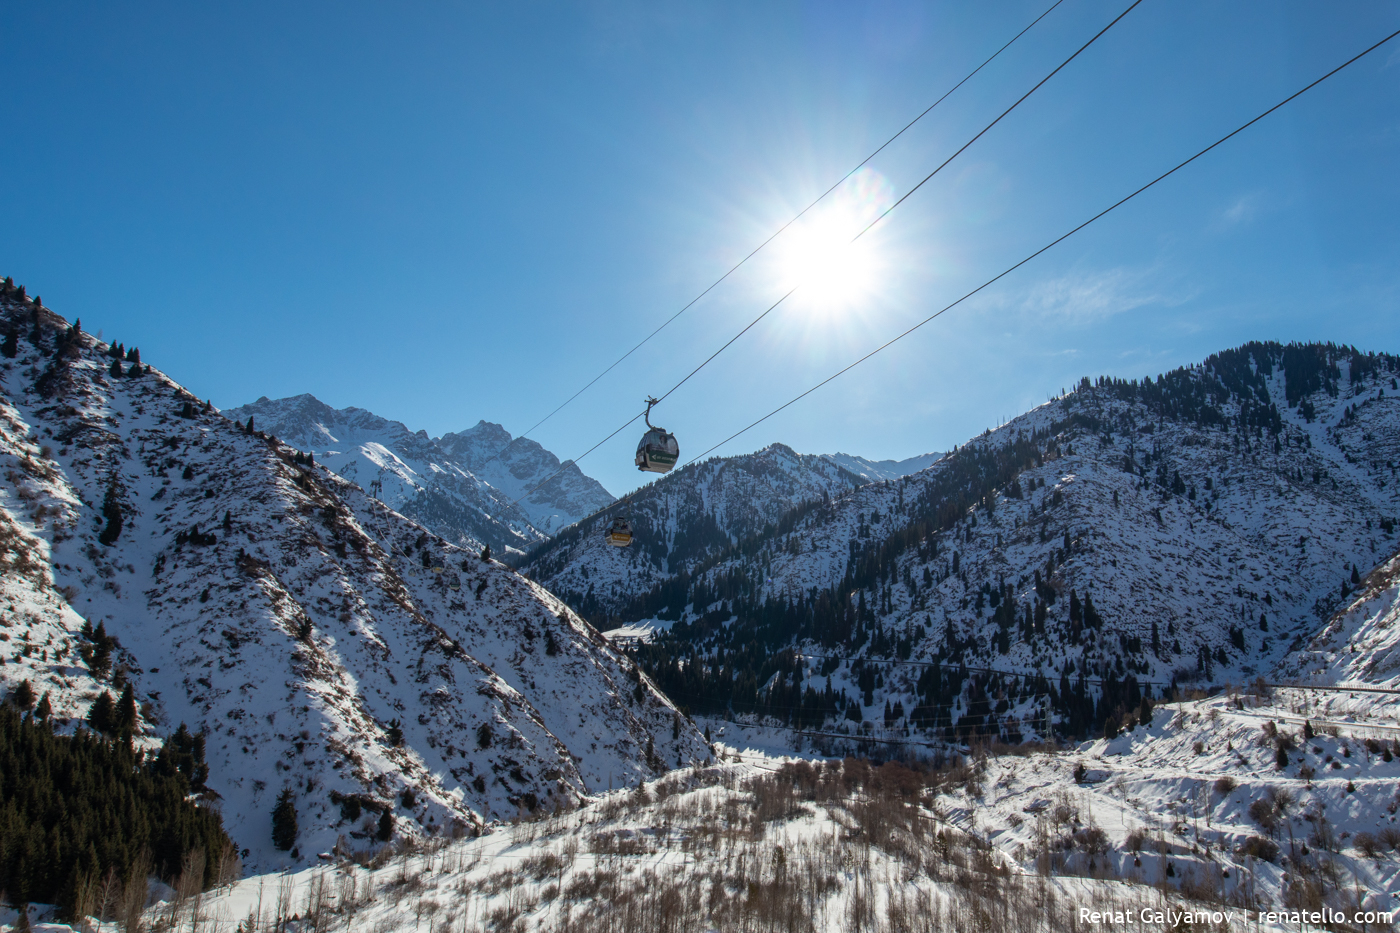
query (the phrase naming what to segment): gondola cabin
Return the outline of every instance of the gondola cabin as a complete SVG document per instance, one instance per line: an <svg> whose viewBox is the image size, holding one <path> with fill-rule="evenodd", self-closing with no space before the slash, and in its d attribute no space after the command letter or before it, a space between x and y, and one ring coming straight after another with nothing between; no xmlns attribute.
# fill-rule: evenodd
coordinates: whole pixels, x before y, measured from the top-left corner
<svg viewBox="0 0 1400 933"><path fill-rule="evenodd" d="M630 524L626 519L618 518L613 520L612 524L605 534L606 542L616 547L628 547L632 541L632 529Z"/></svg>
<svg viewBox="0 0 1400 933"><path fill-rule="evenodd" d="M675 436L658 427L652 427L643 437L637 448L635 462L639 470L660 473L666 473L673 469L679 457L679 448Z"/></svg>

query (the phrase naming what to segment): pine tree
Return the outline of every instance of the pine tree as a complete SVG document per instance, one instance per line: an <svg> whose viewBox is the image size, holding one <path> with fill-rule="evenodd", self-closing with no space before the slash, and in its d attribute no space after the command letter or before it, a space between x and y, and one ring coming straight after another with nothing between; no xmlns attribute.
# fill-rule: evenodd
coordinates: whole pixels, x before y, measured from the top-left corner
<svg viewBox="0 0 1400 933"><path fill-rule="evenodd" d="M10 699L19 710L28 711L35 706L35 692L29 680L21 681L11 694Z"/></svg>
<svg viewBox="0 0 1400 933"><path fill-rule="evenodd" d="M9 329L0 352L6 358L16 358L18 351L18 329L12 325Z"/></svg>
<svg viewBox="0 0 1400 933"><path fill-rule="evenodd" d="M50 694L46 691L41 698L35 711L35 717L40 720L45 721L49 719L52 714L52 705L50 699Z"/></svg>
<svg viewBox="0 0 1400 933"><path fill-rule="evenodd" d="M99 535L99 540L103 545L110 546L119 538L123 527L123 517L117 497L115 482L109 484L103 503L102 512L107 524ZM114 362L114 367L119 368L121 364Z"/></svg>
<svg viewBox="0 0 1400 933"><path fill-rule="evenodd" d="M119 734L128 736L134 733L137 723L137 709L132 685L128 683L124 689L116 708L116 730Z"/></svg>
<svg viewBox="0 0 1400 933"><path fill-rule="evenodd" d="M1351 581L1353 585L1359 585L1361 581L1357 566L1353 565L1351 573Z"/></svg>
<svg viewBox="0 0 1400 933"><path fill-rule="evenodd" d="M481 561L491 561L491 551L489 543L486 543L481 553Z"/></svg>
<svg viewBox="0 0 1400 933"><path fill-rule="evenodd" d="M294 792L289 788L284 788L280 794L272 815L272 839L275 847L284 851L292 849L295 844L298 831L296 810L294 802Z"/></svg>
<svg viewBox="0 0 1400 933"><path fill-rule="evenodd" d="M114 639L107 635L105 629L105 622L99 622L97 629L91 635L93 645L90 658L88 662L90 671L96 679L105 679L110 670L112 652L114 645Z"/></svg>
<svg viewBox="0 0 1400 933"><path fill-rule="evenodd" d="M110 693L104 690L98 695L91 708L87 720L90 726L96 731L103 734L110 734L115 730L116 722L115 704Z"/></svg>
<svg viewBox="0 0 1400 933"><path fill-rule="evenodd" d="M123 373L121 361L114 359L109 369L109 375L115 378L123 377Z"/></svg>
<svg viewBox="0 0 1400 933"><path fill-rule="evenodd" d="M392 838L394 831L394 818L391 809L385 809L381 814L378 826L377 838L381 841L386 842Z"/></svg>
<svg viewBox="0 0 1400 933"><path fill-rule="evenodd" d="M1154 704L1145 692L1141 698L1138 711L1138 719L1141 724L1146 727L1151 725L1154 708Z"/></svg>
<svg viewBox="0 0 1400 933"><path fill-rule="evenodd" d="M254 417L250 414L245 430L245 434L252 435L254 432Z"/></svg>

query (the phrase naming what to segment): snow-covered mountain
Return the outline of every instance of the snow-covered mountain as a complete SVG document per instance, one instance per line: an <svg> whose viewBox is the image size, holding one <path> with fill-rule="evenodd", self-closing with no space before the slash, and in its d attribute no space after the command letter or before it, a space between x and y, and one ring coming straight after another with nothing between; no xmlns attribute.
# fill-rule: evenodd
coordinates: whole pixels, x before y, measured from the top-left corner
<svg viewBox="0 0 1400 933"><path fill-rule="evenodd" d="M1329 345L1252 344L1143 383L1099 379L978 437L920 473L871 485L786 516L729 550L689 566L685 580L666 581L613 612L615 623L655 618L680 622L646 651L647 664L674 698L696 710L745 709L883 725L1024 735L1055 728L1081 734L1136 703L1145 684L1158 696L1171 682L1238 683L1264 675L1310 641L1368 570L1394 554L1400 501L1400 358ZM785 647L810 656L927 660L1012 674L825 661L795 663ZM543 572L537 578L580 608L579 586L592 581L564 567L562 579ZM1343 624L1360 626L1365 607ZM1376 630L1389 616L1375 608Z"/></svg>
<svg viewBox="0 0 1400 933"><path fill-rule="evenodd" d="M473 473L513 499L519 499L535 528L548 536L616 501L597 481L587 476L570 460L562 469L558 458L535 441L525 438L513 438L501 425L483 421L467 431L446 434L437 440L439 447Z"/></svg>
<svg viewBox="0 0 1400 933"><path fill-rule="evenodd" d="M1319 634L1297 656L1286 658L1280 669L1281 675L1291 681L1306 683L1339 684L1392 688L1400 687L1400 552L1366 576L1350 601L1339 610Z"/></svg>
<svg viewBox="0 0 1400 933"><path fill-rule="evenodd" d="M783 444L774 444L751 455L709 459L680 469L630 495L623 503L562 532L527 555L521 569L590 617L602 617L621 608L631 599L748 539L771 531L777 522L794 508L845 494L865 481L824 456L798 454ZM635 536L631 546L621 550L604 542L603 533L617 516L629 519Z"/></svg>
<svg viewBox="0 0 1400 933"><path fill-rule="evenodd" d="M364 487L386 504L457 544L478 549L484 541L499 553L520 552L563 527L615 501L597 481L583 474L571 461L561 470L560 460L532 439L514 438L499 425L481 421L472 429L435 438L359 408L334 409L308 394L273 401L265 397L225 413L242 422L252 417L255 427L310 452L330 469Z"/></svg>
<svg viewBox="0 0 1400 933"><path fill-rule="evenodd" d="M940 459L946 454L934 452L922 454L901 460L882 460L876 461L863 457L844 453L828 454L823 456L869 482L896 479L924 469Z"/></svg>
<svg viewBox="0 0 1400 933"><path fill-rule="evenodd" d="M413 837L465 828L639 780L668 766L709 755L703 738L629 661L551 594L502 565L432 533L255 426L251 434L128 351L124 356L11 290L0 292L0 565L0 687L7 696L24 680L49 698L61 728L73 729L101 692L131 684L140 707L140 742L171 732L182 722L205 734L211 794L250 866L269 868L295 859L271 848L271 811L281 790L292 790L299 815L298 857L305 863L344 835L349 846L369 847L381 812L396 814L398 835ZM110 664L101 634L116 640Z"/></svg>

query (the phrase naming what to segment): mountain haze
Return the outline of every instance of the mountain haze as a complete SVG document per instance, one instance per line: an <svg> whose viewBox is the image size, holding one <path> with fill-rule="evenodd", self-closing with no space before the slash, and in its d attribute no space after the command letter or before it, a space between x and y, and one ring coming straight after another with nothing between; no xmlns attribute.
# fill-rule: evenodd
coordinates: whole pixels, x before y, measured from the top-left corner
<svg viewBox="0 0 1400 933"><path fill-rule="evenodd" d="M900 478L926 468L946 455L937 452L918 455L902 460L886 460L874 461L864 457L843 453L823 455L824 457L871 482Z"/></svg>

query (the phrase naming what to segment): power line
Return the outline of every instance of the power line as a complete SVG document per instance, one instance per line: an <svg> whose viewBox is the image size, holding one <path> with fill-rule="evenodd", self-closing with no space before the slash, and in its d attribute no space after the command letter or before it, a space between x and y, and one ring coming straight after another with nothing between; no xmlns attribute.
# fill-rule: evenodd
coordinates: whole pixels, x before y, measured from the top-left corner
<svg viewBox="0 0 1400 933"><path fill-rule="evenodd" d="M968 148L989 131L1059 72L1087 49L1144 0L1134 0L1134 2L971 138L855 235L850 242L854 244ZM662 395L657 400L663 401L676 391L771 313L800 288L800 283L780 297ZM566 461L560 468L514 501L515 504L532 494L564 469ZM583 455L572 460L576 463L603 443L599 442ZM636 420L635 415L628 423Z"/></svg>
<svg viewBox="0 0 1400 933"><path fill-rule="evenodd" d="M704 457L804 398L985 289L1014 271L1201 157L1306 92L1400 35L1398 31L1391 34L1276 104L1177 165L962 296L956 300L780 406L686 462L690 463Z"/></svg>
<svg viewBox="0 0 1400 933"><path fill-rule="evenodd" d="M879 146L793 217L779 228L654 330L529 429L508 443L484 462L483 467L496 459L517 441L527 436L542 425L624 361L742 267L751 259L836 190L851 177L990 63L1061 4L1065 0L1056 0L1053 4L946 92Z"/></svg>

